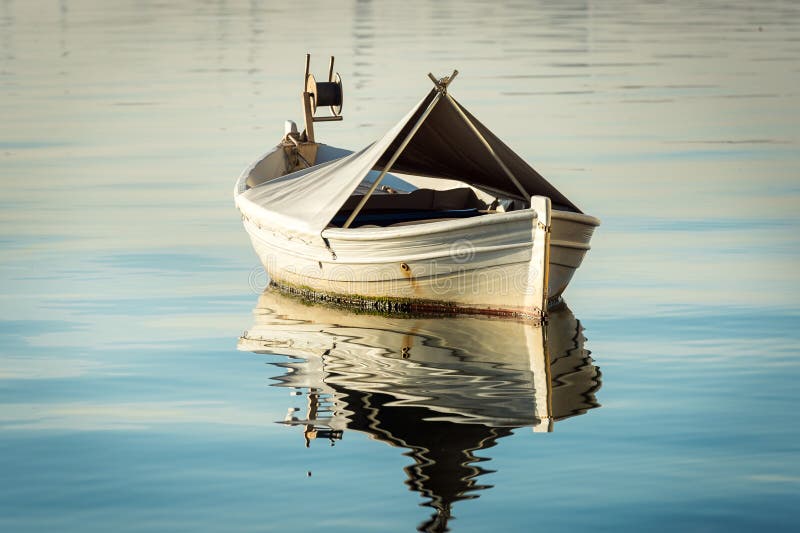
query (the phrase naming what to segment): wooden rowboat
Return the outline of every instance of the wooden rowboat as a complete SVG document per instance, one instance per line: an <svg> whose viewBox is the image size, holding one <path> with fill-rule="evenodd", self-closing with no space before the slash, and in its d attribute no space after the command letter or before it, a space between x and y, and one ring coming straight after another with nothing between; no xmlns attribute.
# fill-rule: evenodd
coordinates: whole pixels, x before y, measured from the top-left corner
<svg viewBox="0 0 800 533"><path fill-rule="evenodd" d="M558 300L582 261L598 219L585 214L450 96L448 87L457 73L434 81L434 88L382 138L355 153L315 141L313 125L316 121L341 119L341 77L334 75L332 57L328 82L318 83L309 72L306 59L306 89L303 93L306 129L299 134L294 123L288 122L283 140L240 174L233 195L254 248L273 284L306 296L387 310L511 315L534 320L543 319L549 304ZM333 116L315 117L316 109L330 105Z"/></svg>

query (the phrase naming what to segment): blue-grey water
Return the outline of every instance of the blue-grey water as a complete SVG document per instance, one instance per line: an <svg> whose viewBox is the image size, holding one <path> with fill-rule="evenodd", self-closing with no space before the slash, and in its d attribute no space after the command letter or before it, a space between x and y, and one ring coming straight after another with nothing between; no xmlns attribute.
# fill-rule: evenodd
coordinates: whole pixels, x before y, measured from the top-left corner
<svg viewBox="0 0 800 533"><path fill-rule="evenodd" d="M0 1L0 531L409 531L435 526L436 505L448 500L451 531L597 530L706 531L796 530L800 493L800 268L800 6L795 2L504 2L452 1L250 2ZM453 381L422 381L424 402L402 396L421 364L376 333L371 339L377 354L401 366L382 382L352 376L342 348L318 358L249 352L239 336L272 318L259 294L264 280L232 201L233 184L239 171L281 138L284 118L299 120L304 53L320 77L332 53L345 84L344 122L317 125L319 140L358 149L382 134L429 90L428 72L442 76L457 68L452 94L586 212L603 219L588 255L564 297L584 332L550 349L574 362L551 387L570 406L549 432L533 431L531 375L488 357L531 357L530 342L499 350L512 337L478 325L474 336L438 331L437 321L404 336L456 354L435 371ZM301 423L322 382L323 408L333 397L348 412L346 427L333 435ZM345 313L338 322L313 306L293 318L305 328L351 327ZM358 316L377 332L389 319Z"/></svg>

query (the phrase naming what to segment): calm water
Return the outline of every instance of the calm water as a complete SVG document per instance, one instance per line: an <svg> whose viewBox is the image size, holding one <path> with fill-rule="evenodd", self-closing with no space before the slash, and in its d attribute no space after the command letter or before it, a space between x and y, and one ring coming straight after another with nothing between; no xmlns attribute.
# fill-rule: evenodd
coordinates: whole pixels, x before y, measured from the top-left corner
<svg viewBox="0 0 800 533"><path fill-rule="evenodd" d="M319 3L304 11L287 2L29 2L0 0L0 299L0 528L4 531L407 531L448 522L452 531L521 530L795 530L800 496L800 423L796 406L800 376L800 9L795 2L563 3L559 5L441 1ZM430 89L426 74L461 73L450 89L456 98L587 212L603 219L586 260L565 295L569 306L544 345L541 330L494 322L408 321L335 312L259 296L263 279L231 198L238 171L278 141L286 118L298 119L304 52L312 52L312 70L322 76L331 53L345 82L344 123L318 125L317 137L333 144L357 149L383 133ZM549 383L535 370L545 348L554 362ZM546 433L541 407L557 420Z"/></svg>

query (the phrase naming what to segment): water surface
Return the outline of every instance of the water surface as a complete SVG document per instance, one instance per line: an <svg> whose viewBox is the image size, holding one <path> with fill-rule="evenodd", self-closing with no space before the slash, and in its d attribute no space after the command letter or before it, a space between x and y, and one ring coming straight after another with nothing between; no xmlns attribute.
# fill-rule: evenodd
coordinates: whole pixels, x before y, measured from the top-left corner
<svg viewBox="0 0 800 533"><path fill-rule="evenodd" d="M450 499L449 529L454 530L794 530L800 475L797 399L800 293L798 280L800 124L800 10L795 2L543 3L440 1L318 3L232 2L20 2L0 0L0 243L0 529L11 531L286 531L405 531L436 526L437 504ZM317 137L331 144L357 149L381 135L429 90L427 75L461 71L450 92L583 210L602 219L585 262L566 293L569 308L584 329L582 366L601 375L582 414L553 421L552 432L541 432L533 382L538 373L489 368L486 356L514 337L482 325L453 340L451 332L412 333L409 343L431 337L465 360L437 362L438 376L459 377L453 389L427 382L442 401L397 399L399 383L416 367L395 366L382 391L353 377L352 360L339 381L311 372L314 360L236 349L240 337L256 323L263 278L231 199L237 173L278 140L285 119L299 120L303 56L308 51L319 77L332 53L345 83L344 122L318 125ZM307 424L283 424L289 408L301 423L321 378L337 387L349 414L338 438L305 439ZM347 328L311 306L299 322ZM403 362L403 344L377 342L377 356ZM502 355L530 354L531 332ZM409 332L404 326L373 318L374 331ZM285 380L290 366L315 378L303 384ZM376 401L372 412L357 411L367 394ZM431 459L437 434L444 452ZM372 426L358 418L376 413Z"/></svg>

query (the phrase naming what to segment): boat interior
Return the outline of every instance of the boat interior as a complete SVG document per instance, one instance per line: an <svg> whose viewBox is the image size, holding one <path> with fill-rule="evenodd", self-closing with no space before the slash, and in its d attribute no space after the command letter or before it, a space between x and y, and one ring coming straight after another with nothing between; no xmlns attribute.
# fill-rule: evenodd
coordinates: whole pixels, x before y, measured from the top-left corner
<svg viewBox="0 0 800 533"><path fill-rule="evenodd" d="M369 189L379 174L379 169L372 170L342 206L331 221L329 227L341 228L366 195L368 199L348 227L392 227L466 218L515 211L528 208L530 204L514 198L491 194L462 181L397 173L386 173L380 184L370 195ZM252 168L246 182L248 187L254 187L271 180L311 166L298 155L297 146L285 146L283 151L279 150L269 155ZM350 151L319 144L316 148L312 161L316 166L347 155ZM553 204L553 210L575 211L569 207Z"/></svg>
<svg viewBox="0 0 800 533"><path fill-rule="evenodd" d="M493 197L465 183L452 180L446 180L431 187L427 184L419 186L413 183L413 178L404 176L406 180L393 175L390 180L403 186L383 186L370 195L355 219L351 222L350 227L383 227L408 225L447 220L460 219L524 209L529 206L519 200ZM362 183L343 205L331 222L331 227L341 227L363 199L370 183ZM421 178L426 181L433 178Z"/></svg>

